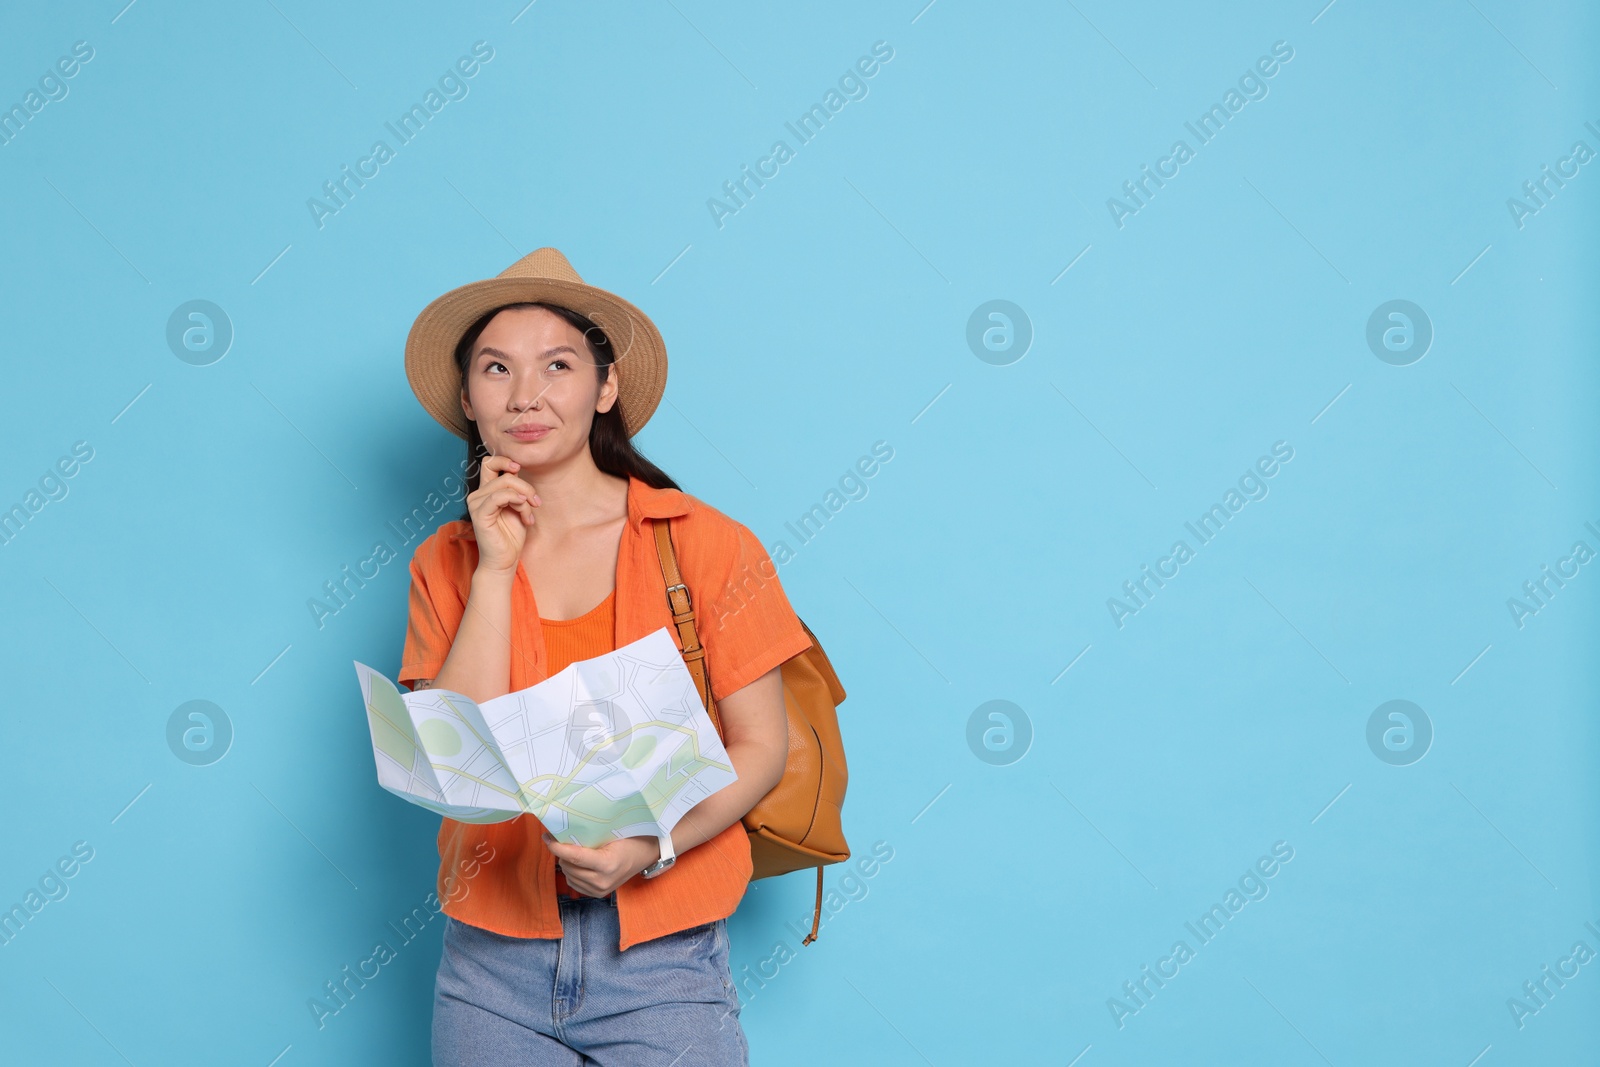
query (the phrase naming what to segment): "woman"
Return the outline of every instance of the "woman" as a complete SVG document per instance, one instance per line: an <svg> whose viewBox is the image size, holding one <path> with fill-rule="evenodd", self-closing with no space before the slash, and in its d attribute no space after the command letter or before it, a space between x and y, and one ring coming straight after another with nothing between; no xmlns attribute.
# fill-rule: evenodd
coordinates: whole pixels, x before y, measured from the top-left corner
<svg viewBox="0 0 1600 1067"><path fill-rule="evenodd" d="M627 301L584 283L559 252L545 247L525 257L497 277L452 290L428 305L407 337L407 376L424 408L468 444L466 513L419 543L411 563L410 612L400 681L460 692L479 702L533 685L578 660L602 655L665 626L679 644L649 521L669 521L682 575L690 591L728 754L739 779L691 808L666 838L628 837L593 848L553 841L532 814L494 824L441 823L440 897L448 915L434 997L433 1052L435 1065L563 1064L747 1064L748 1052L729 960L726 920L742 897L751 873L749 843L740 819L780 781L787 759L787 729L780 665L812 643L775 578L770 559L750 530L681 490L629 441L659 404L666 373L665 347L652 321Z"/></svg>

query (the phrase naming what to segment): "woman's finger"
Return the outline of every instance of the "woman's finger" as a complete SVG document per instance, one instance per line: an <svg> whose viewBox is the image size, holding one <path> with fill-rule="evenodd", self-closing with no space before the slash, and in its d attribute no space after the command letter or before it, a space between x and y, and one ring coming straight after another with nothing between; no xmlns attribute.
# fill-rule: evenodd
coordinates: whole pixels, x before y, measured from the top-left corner
<svg viewBox="0 0 1600 1067"><path fill-rule="evenodd" d="M530 484L513 474L507 474L488 486L490 493L511 488L526 498L535 502L540 501L537 492Z"/></svg>
<svg viewBox="0 0 1600 1067"><path fill-rule="evenodd" d="M481 468L479 492L496 490L504 486L516 486L536 502L538 501L538 494L529 483L518 476L521 465L509 457L493 456L484 461Z"/></svg>
<svg viewBox="0 0 1600 1067"><path fill-rule="evenodd" d="M514 472L521 466L508 456L494 455L489 455L480 462L480 485L505 473Z"/></svg>
<svg viewBox="0 0 1600 1067"><path fill-rule="evenodd" d="M597 865L589 861L589 857L575 857L571 855L562 855L559 860L565 871L590 872L597 869Z"/></svg>
<svg viewBox="0 0 1600 1067"><path fill-rule="evenodd" d="M585 870L593 869L595 865L594 860L599 858L600 850L591 848L575 843L562 842L545 833L542 838L549 851L557 856L559 862L565 864L567 868L577 868Z"/></svg>
<svg viewBox="0 0 1600 1067"><path fill-rule="evenodd" d="M525 492L512 486L495 486L482 498L482 503L491 510L517 505L528 500Z"/></svg>
<svg viewBox="0 0 1600 1067"><path fill-rule="evenodd" d="M540 503L530 487L526 487L524 483L497 485L492 487L486 496L481 500L489 509L533 507Z"/></svg>

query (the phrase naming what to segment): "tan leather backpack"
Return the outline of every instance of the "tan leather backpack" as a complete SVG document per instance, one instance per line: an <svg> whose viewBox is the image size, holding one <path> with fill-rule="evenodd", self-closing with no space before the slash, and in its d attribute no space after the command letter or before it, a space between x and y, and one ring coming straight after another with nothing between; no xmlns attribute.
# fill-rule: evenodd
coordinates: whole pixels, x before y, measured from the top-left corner
<svg viewBox="0 0 1600 1067"><path fill-rule="evenodd" d="M813 924L802 945L816 940L823 895L823 866L847 860L851 854L842 829L841 810L847 783L847 766L835 708L847 696L819 641L801 619L812 646L781 665L789 736L787 764L781 780L741 820L748 834L755 880L815 866L817 885ZM670 521L651 519L673 619L678 629L684 658L720 738L723 731L709 682L706 651L698 639L690 594L680 575L670 533Z"/></svg>

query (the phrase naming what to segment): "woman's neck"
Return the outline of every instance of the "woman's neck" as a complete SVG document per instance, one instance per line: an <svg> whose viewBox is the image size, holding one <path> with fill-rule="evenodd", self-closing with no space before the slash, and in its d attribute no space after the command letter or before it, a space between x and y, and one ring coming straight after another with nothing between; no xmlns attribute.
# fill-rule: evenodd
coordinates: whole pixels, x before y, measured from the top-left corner
<svg viewBox="0 0 1600 1067"><path fill-rule="evenodd" d="M626 515L628 480L599 470L590 459L586 464L573 464L560 468L536 471L525 467L516 475L533 487L542 502L534 510L535 525L528 531L528 542L562 540L574 530L614 521L619 513Z"/></svg>

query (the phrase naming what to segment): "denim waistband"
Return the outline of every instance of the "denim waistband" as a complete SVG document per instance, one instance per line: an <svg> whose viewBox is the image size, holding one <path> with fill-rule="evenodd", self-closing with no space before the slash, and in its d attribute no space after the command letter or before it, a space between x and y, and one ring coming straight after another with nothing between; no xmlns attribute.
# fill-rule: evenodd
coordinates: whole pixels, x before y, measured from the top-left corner
<svg viewBox="0 0 1600 1067"><path fill-rule="evenodd" d="M571 896L558 892L557 897L558 903L569 904L578 904L586 902L607 904L614 908L617 904L615 891L603 897Z"/></svg>

